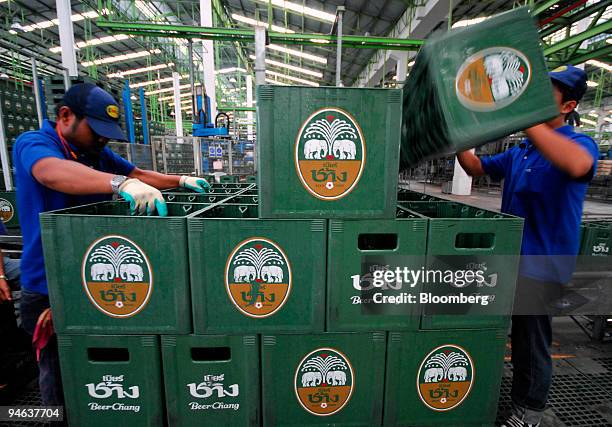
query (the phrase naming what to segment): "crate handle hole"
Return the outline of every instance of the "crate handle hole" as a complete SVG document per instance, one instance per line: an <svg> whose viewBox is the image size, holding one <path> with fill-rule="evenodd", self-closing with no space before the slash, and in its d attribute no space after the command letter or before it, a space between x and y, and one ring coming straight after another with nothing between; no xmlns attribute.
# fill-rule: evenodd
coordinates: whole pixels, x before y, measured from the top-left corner
<svg viewBox="0 0 612 427"><path fill-rule="evenodd" d="M460 249L493 249L495 242L495 233L457 233L455 240L455 248Z"/></svg>
<svg viewBox="0 0 612 427"><path fill-rule="evenodd" d="M258 197L253 197L253 202L256 203L258 202Z"/></svg>
<svg viewBox="0 0 612 427"><path fill-rule="evenodd" d="M188 197L188 201L190 202L194 202L192 201L196 200L196 196L194 195L192 195Z"/></svg>
<svg viewBox="0 0 612 427"><path fill-rule="evenodd" d="M397 234L393 233L370 233L366 234L360 234L358 237L358 250L396 250L398 246L398 238Z"/></svg>
<svg viewBox="0 0 612 427"><path fill-rule="evenodd" d="M195 347L191 349L191 354L192 360L198 362L221 361L227 361L231 360L231 347Z"/></svg>
<svg viewBox="0 0 612 427"><path fill-rule="evenodd" d="M87 348L88 357L89 361L94 362L129 362L129 350L126 348Z"/></svg>
<svg viewBox="0 0 612 427"><path fill-rule="evenodd" d="M246 206L239 206L238 209L240 212L241 213L245 213L247 211L248 207Z"/></svg>
<svg viewBox="0 0 612 427"><path fill-rule="evenodd" d="M184 205L183 208L184 212L186 213L192 210L193 206L191 205Z"/></svg>
<svg viewBox="0 0 612 427"><path fill-rule="evenodd" d="M209 201L212 202L216 201L216 197L212 196L210 198L209 196Z"/></svg>
<svg viewBox="0 0 612 427"><path fill-rule="evenodd" d="M168 197L167 195L167 200L169 201L173 201L175 199L175 195L169 195Z"/></svg>

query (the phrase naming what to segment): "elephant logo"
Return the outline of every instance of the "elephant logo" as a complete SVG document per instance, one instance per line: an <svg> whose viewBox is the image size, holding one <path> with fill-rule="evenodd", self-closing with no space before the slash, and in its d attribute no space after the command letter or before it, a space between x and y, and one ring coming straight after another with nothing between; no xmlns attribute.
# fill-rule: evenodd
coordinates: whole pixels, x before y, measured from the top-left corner
<svg viewBox="0 0 612 427"><path fill-rule="evenodd" d="M295 167L301 182L309 193L322 200L336 200L347 196L356 186L363 172L366 157L365 142L361 129L356 120L347 112L341 109L329 107L317 110L306 119L298 133L295 145Z"/></svg>
<svg viewBox="0 0 612 427"><path fill-rule="evenodd" d="M3 198L0 198L0 219L1 219L3 223L8 223L14 217L14 213L15 211L13 205L7 200Z"/></svg>
<svg viewBox="0 0 612 427"><path fill-rule="evenodd" d="M458 346L449 344L438 347L430 352L423 360L420 366L417 377L417 389L421 400L427 407L435 411L448 411L454 409L464 401L471 391L475 376L475 371L473 362L467 351Z"/></svg>
<svg viewBox="0 0 612 427"><path fill-rule="evenodd" d="M153 277L149 260L141 248L134 242L122 236L110 235L101 238L93 242L89 247L84 256L82 266L82 278L85 291L92 304L99 310L109 316L117 318L125 318L133 316L144 309L150 298L153 287Z"/></svg>
<svg viewBox="0 0 612 427"><path fill-rule="evenodd" d="M466 59L459 69L455 81L455 90L458 98L462 105L473 111L484 112L496 111L509 105L518 99L528 87L531 77L531 66L526 56L518 50L506 47L492 47L478 52Z"/></svg>
<svg viewBox="0 0 612 427"><path fill-rule="evenodd" d="M306 355L299 364L295 372L294 387L297 399L303 408L311 414L319 416L328 416L338 412L349 402L355 383L355 379L353 369L347 357L338 350L330 348L319 348Z"/></svg>
<svg viewBox="0 0 612 427"><path fill-rule="evenodd" d="M281 247L271 240L260 237L254 237L243 241L236 246L228 257L225 270L225 285L230 300L241 313L254 318L261 318L270 316L277 312L285 303L291 291L292 281L291 264Z"/></svg>

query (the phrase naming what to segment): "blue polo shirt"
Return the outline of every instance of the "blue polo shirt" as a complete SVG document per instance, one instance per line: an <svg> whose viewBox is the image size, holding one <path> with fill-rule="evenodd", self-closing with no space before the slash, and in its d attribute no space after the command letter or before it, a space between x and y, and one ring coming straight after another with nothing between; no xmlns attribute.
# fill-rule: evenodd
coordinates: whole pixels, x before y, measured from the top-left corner
<svg viewBox="0 0 612 427"><path fill-rule="evenodd" d="M111 195L102 194L83 196L73 196L55 191L40 184L32 175L32 167L41 159L51 157L62 159L72 159L63 146L55 129L55 123L45 120L41 129L24 133L17 138L13 151L13 158L17 191L17 200L19 219L23 237L23 252L21 260L21 286L28 291L48 295L44 264L39 217L39 213L111 199ZM72 150L77 154L78 162L100 171L121 175L128 175L134 170L135 166L114 153L106 146L98 158L90 158L78 152L75 147L71 146Z"/></svg>
<svg viewBox="0 0 612 427"><path fill-rule="evenodd" d="M594 175L599 152L597 144L588 136L574 132L572 126L563 126L555 130L570 138L585 149L592 155L594 162L593 168L585 177L574 179L556 167L540 153L528 139L524 139L520 144L503 153L481 159L484 171L494 179L504 179L502 202L502 212L525 218L521 254L520 274L536 280L567 284L572 275L575 267L575 257L579 250L580 226L584 200L588 184Z"/></svg>

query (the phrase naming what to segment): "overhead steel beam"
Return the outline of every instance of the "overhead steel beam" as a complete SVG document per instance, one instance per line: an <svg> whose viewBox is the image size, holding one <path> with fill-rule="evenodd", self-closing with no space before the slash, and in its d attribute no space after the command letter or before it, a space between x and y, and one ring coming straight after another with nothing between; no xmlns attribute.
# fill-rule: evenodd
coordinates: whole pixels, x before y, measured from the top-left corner
<svg viewBox="0 0 612 427"><path fill-rule="evenodd" d="M597 35L608 32L612 30L612 21L608 21L583 32L575 35L559 42L553 45L549 46L544 49L544 55L547 56L555 53L566 48L582 42L591 38Z"/></svg>
<svg viewBox="0 0 612 427"><path fill-rule="evenodd" d="M532 12L532 16L536 16L547 10L556 4L564 0L548 0L536 6Z"/></svg>
<svg viewBox="0 0 612 427"><path fill-rule="evenodd" d="M563 21L561 23L552 25L545 29L540 31L540 36L545 37L559 30L568 26L575 22L579 21L593 14L598 12L603 9L605 9L609 6L608 2L603 1L584 8L579 11L572 14L568 16L564 16L563 18L558 18L558 20L562 19Z"/></svg>
<svg viewBox="0 0 612 427"><path fill-rule="evenodd" d="M194 38L229 41L239 41L255 43L255 31L251 29L241 29L162 24L134 22L114 22L97 20L96 24L100 27L116 33L133 34L144 36L186 38ZM409 50L418 50L423 43L423 40L366 36L343 35L342 44L346 47L370 49ZM317 45L325 44L331 46L336 45L338 40L336 35L321 34L268 32L270 43L283 44Z"/></svg>
<svg viewBox="0 0 612 427"><path fill-rule="evenodd" d="M581 64L589 60L596 59L605 59L608 55L612 54L612 45L607 45L602 47L588 52L586 53L580 54L570 58L566 61L561 62L559 61L549 61L549 64L554 67L559 65L568 64L576 65Z"/></svg>

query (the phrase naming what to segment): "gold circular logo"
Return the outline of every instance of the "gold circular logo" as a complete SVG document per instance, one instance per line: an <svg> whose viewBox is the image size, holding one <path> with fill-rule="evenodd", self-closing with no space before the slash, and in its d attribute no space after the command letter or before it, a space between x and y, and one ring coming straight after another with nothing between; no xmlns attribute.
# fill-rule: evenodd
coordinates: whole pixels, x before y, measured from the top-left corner
<svg viewBox="0 0 612 427"><path fill-rule="evenodd" d="M312 113L304 122L297 136L295 146L295 164L297 173L302 184L311 195L323 200L338 200L348 195L356 186L364 170L366 155L366 148L365 141L362 131L355 118L351 116L348 112L338 108L323 108Z"/></svg>
<svg viewBox="0 0 612 427"><path fill-rule="evenodd" d="M476 53L467 58L457 73L455 83L456 95L463 106L470 110L480 112L487 112L499 110L509 105L518 99L528 87L531 79L531 67L529 61L525 55L517 50L507 47L492 47Z"/></svg>
<svg viewBox="0 0 612 427"><path fill-rule="evenodd" d="M262 318L270 316L280 310L287 300L291 290L292 282L292 275L291 266L285 253L279 245L268 239L261 237L253 237L240 242L229 256L226 263L225 274L225 281L226 289L232 303L242 314L255 318Z"/></svg>
<svg viewBox="0 0 612 427"><path fill-rule="evenodd" d="M475 371L473 362L467 351L457 345L447 344L434 349L422 360L417 376L417 388L420 399L429 408L435 411L449 411L461 404L470 393L475 377Z"/></svg>
<svg viewBox="0 0 612 427"><path fill-rule="evenodd" d="M8 200L1 198L0 199L0 218L4 224L8 222L13 218L14 214L14 210L13 206Z"/></svg>
<svg viewBox="0 0 612 427"><path fill-rule="evenodd" d="M115 235L110 235L100 238L91 244L84 257L82 267L82 275L83 285L87 295L94 306L106 315L117 318L125 318L130 317L143 310L151 297L153 286L153 276L148 258L139 246L134 242L124 237Z"/></svg>
<svg viewBox="0 0 612 427"><path fill-rule="evenodd" d="M352 366L347 357L338 350L331 348L319 348L306 355L297 366L294 379L294 389L300 405L309 413L319 416L328 416L336 413L343 409L350 399L355 386L355 378Z"/></svg>
<svg viewBox="0 0 612 427"><path fill-rule="evenodd" d="M106 108L107 115L112 118L114 119L118 119L119 117L119 110L117 106L115 105L108 105Z"/></svg>

